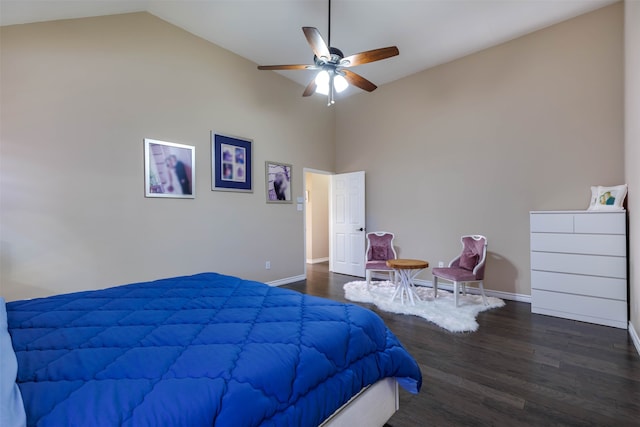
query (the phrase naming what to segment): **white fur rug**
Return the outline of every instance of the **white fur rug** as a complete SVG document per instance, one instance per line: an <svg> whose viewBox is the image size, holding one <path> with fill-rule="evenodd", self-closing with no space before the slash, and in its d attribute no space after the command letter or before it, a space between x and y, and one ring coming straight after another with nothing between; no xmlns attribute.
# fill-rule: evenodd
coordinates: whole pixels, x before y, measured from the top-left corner
<svg viewBox="0 0 640 427"><path fill-rule="evenodd" d="M372 303L382 310L389 312L419 316L451 332L464 332L477 330L479 325L476 320L477 314L483 311L504 306L504 301L494 297L487 297L488 305L484 305L481 295L459 295L457 309L454 305L453 293L439 288L437 300L433 298L433 289L420 286L414 288L415 293L420 297L421 301L415 301L415 306L405 299L404 305L397 296L392 303L391 299L396 289L395 285L388 281L376 282L372 281L369 291L367 290L366 281L354 281L344 284L345 299L357 302Z"/></svg>

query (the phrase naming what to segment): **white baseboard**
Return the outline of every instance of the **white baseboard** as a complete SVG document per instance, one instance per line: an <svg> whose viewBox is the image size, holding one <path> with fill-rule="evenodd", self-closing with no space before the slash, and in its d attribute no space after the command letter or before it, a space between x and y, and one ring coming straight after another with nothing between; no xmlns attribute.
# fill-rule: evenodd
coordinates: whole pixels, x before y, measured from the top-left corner
<svg viewBox="0 0 640 427"><path fill-rule="evenodd" d="M633 342L636 349L640 356L640 339L632 323L629 320L629 323L628 330Z"/></svg>
<svg viewBox="0 0 640 427"><path fill-rule="evenodd" d="M286 278L280 279L274 281L266 282L265 283L270 286L280 286L304 280L306 279L306 277L303 273L303 275L294 276Z"/></svg>
<svg viewBox="0 0 640 427"><path fill-rule="evenodd" d="M516 301L531 304L531 295L513 293L491 290L485 290L485 293L489 296L497 297L498 298Z"/></svg>
<svg viewBox="0 0 640 427"><path fill-rule="evenodd" d="M515 301L527 303L531 304L531 296L524 294L520 294L491 290L485 288L485 294L488 296L497 297L497 298ZM419 279L415 279L415 284L421 286L434 287L431 281ZM438 287L452 292L453 290L453 284L448 282L444 283L439 282ZM467 289L468 293L475 294L479 294L480 290L476 287L472 286L468 286Z"/></svg>
<svg viewBox="0 0 640 427"><path fill-rule="evenodd" d="M520 302L531 303L531 295L518 294L485 289L485 293L487 296L491 296L503 299L511 300ZM305 280L307 276L301 275L280 279L268 282L265 284L272 286L280 286L300 281ZM415 279L415 285L432 287L432 282L427 280ZM450 283L439 283L439 288L444 289L449 291L453 291L453 285ZM470 285L467 289L467 291L472 294L478 294L480 290L476 287ZM372 277L384 280L388 280L388 275L384 274L378 274L374 273Z"/></svg>
<svg viewBox="0 0 640 427"><path fill-rule="evenodd" d="M380 271L372 271L371 274L371 279L373 280L375 279L385 281L385 280L389 280L389 273Z"/></svg>
<svg viewBox="0 0 640 427"><path fill-rule="evenodd" d="M319 263L328 262L330 258L326 257L325 258L307 259L306 262L308 264L315 264Z"/></svg>

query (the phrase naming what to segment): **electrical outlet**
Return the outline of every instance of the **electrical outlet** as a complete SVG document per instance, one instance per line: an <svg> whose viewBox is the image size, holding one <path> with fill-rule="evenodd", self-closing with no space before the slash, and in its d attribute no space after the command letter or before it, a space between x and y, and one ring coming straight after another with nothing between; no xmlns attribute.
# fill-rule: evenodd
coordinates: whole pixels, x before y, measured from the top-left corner
<svg viewBox="0 0 640 427"><path fill-rule="evenodd" d="M266 261L265 264L265 269L269 270L271 268L271 264L270 261Z"/></svg>
<svg viewBox="0 0 640 427"><path fill-rule="evenodd" d="M439 261L438 263L438 267L442 268L443 266L444 268L444 263L443 261Z"/></svg>

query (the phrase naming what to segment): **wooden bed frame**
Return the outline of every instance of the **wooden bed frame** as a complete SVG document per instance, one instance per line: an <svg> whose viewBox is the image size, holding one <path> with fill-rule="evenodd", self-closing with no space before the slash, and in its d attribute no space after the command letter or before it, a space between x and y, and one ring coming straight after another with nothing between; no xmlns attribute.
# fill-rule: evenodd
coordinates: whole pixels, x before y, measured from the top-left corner
<svg viewBox="0 0 640 427"><path fill-rule="evenodd" d="M330 417L321 424L320 427L332 427L375 426L382 427L399 408L399 401L398 382L393 378L384 378L376 383L367 387L361 391L348 402L340 408Z"/></svg>

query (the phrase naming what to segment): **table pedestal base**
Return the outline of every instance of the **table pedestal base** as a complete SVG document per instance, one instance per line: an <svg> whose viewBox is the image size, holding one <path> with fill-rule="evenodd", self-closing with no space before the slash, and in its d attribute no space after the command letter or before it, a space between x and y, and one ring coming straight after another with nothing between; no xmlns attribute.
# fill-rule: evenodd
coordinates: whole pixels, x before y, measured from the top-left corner
<svg viewBox="0 0 640 427"><path fill-rule="evenodd" d="M410 301L412 305L415 305L415 300L421 301L418 295L414 291L414 286L413 280L421 270L411 269L396 269L399 280L396 290L391 299L393 301L399 296L401 304L404 304L405 298Z"/></svg>
<svg viewBox="0 0 640 427"><path fill-rule="evenodd" d="M398 295L402 304L404 304L405 298L415 306L415 300L421 301L420 299L414 290L414 279L420 271L429 266L429 263L426 261L410 259L392 259L386 261L387 266L394 269L397 273L396 276L399 280L396 290L391 299L392 303Z"/></svg>

